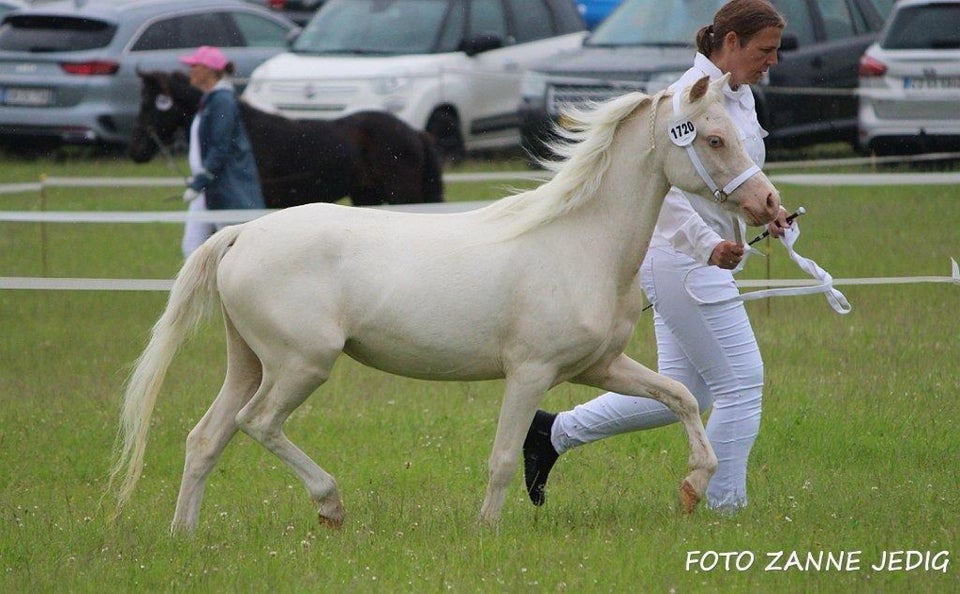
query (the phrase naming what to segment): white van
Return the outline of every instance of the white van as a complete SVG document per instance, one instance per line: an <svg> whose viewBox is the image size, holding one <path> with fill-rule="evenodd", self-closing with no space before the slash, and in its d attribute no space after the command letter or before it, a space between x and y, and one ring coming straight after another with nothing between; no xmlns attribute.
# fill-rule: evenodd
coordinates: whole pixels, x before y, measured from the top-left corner
<svg viewBox="0 0 960 594"><path fill-rule="evenodd" d="M288 52L272 58L253 71L245 96L254 104L269 106L292 118L333 119L361 110L386 110L414 127L432 132L444 157L455 159L470 151L519 146L518 98L521 78L528 66L562 50L578 48L585 33L582 20L571 0L328 0L305 28Z"/></svg>

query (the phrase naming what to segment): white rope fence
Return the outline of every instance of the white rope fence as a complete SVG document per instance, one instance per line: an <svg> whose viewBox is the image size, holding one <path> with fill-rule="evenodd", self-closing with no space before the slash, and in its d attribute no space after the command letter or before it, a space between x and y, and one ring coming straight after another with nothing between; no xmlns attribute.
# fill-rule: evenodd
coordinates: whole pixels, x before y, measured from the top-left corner
<svg viewBox="0 0 960 594"><path fill-rule="evenodd" d="M182 189L185 185L184 179L176 177L74 177L44 176L41 181L33 182L0 184L0 194L11 194L39 192L46 188L69 187L166 187ZM445 183L520 180L547 181L551 175L545 171L511 171L501 172L447 173L442 176ZM955 156L960 159L960 152Z"/></svg>
<svg viewBox="0 0 960 594"><path fill-rule="evenodd" d="M173 280L159 279L68 278L17 277L0 277L0 290L89 291L168 291L172 288ZM951 276L880 277L842 278L832 280L832 286L923 284L932 283L940 283L960 285L960 269L955 259L951 261ZM822 282L816 279L759 279L755 280L737 280L739 288L801 287L815 285Z"/></svg>
<svg viewBox="0 0 960 594"><path fill-rule="evenodd" d="M0 222L21 223L98 223L102 224L135 223L183 223L188 220L233 224L249 221L274 211L269 209L259 210L246 209L210 211L193 213L185 211L0 211ZM0 277L0 290L83 291L169 291L174 281L166 279ZM834 174L783 174L770 176L774 182L809 186L931 185L960 184L960 173L942 173ZM183 187L183 180L178 178L100 178L46 177L36 183L0 184L0 194L37 192L49 187ZM960 285L960 272L956 260L951 260L951 275L945 276L882 277L833 279L833 285L878 285L940 283ZM516 171L454 174L444 175L444 182L460 182L526 180L545 181L548 173L540 171ZM408 212L461 212L485 206L489 201L397 205L375 207ZM817 279L738 280L740 288L800 287L818 284ZM945 155L949 158L960 157L959 153Z"/></svg>

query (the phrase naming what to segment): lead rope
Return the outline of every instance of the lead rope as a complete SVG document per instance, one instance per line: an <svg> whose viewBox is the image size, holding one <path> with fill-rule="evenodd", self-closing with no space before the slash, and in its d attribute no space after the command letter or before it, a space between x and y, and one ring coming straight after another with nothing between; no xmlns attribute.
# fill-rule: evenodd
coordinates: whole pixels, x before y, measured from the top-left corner
<svg viewBox="0 0 960 594"><path fill-rule="evenodd" d="M147 126L145 129L150 137L152 139L167 162L168 168L174 171L183 178L185 185L189 185L190 181L190 176L185 175L176 162L169 147L165 145L152 126Z"/></svg>
<svg viewBox="0 0 960 594"><path fill-rule="evenodd" d="M850 313L852 307L842 293L833 287L833 277L815 262L798 254L793 247L800 235L799 224L795 222L792 226L785 229L785 234L779 239L785 247L789 256L798 266L802 270L814 279L818 280L820 284L802 287L791 287L753 291L714 301L705 301L693 294L687 284L687 279L690 273L700 268L694 268L685 274L682 282L687 294L697 303L701 305L716 305L740 301L749 301L771 297L794 296L824 293L828 303L838 314L845 314ZM737 272L742 268L746 259L745 257L733 272ZM739 224L735 221L734 227L739 235Z"/></svg>

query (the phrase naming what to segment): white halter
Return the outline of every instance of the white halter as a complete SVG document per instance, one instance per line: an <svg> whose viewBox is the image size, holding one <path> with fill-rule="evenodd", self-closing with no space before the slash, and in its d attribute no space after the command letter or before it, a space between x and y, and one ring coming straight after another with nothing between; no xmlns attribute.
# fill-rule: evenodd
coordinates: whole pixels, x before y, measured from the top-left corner
<svg viewBox="0 0 960 594"><path fill-rule="evenodd" d="M676 92L672 98L672 103L675 120L669 131L671 141L676 145L685 148L694 167L703 181L713 193L714 199L718 204L724 203L732 192L734 191L748 179L760 171L760 167L754 164L739 175L735 177L721 189L714 181L703 165L693 145L697 133L692 120L680 118L680 106L681 92Z"/></svg>

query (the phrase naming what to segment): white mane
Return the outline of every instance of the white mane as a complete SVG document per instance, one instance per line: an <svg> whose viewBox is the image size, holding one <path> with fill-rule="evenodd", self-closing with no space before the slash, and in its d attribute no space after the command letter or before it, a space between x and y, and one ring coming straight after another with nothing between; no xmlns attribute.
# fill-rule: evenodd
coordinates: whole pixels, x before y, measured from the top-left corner
<svg viewBox="0 0 960 594"><path fill-rule="evenodd" d="M641 108L653 103L654 110L662 95L653 97L639 93L629 93L606 102L564 111L564 121L573 122L566 127L555 124L552 131L554 139L546 148L558 157L553 160L540 159L540 165L555 174L550 181L537 188L504 198L484 209L487 219L504 223L503 233L508 237L515 236L574 210L590 200L595 194L609 165L608 149L612 143L619 125Z"/></svg>

